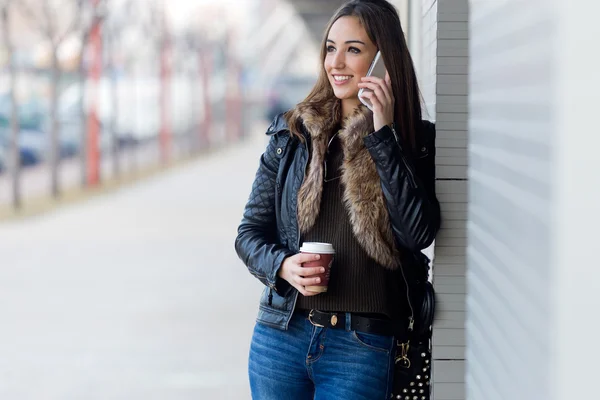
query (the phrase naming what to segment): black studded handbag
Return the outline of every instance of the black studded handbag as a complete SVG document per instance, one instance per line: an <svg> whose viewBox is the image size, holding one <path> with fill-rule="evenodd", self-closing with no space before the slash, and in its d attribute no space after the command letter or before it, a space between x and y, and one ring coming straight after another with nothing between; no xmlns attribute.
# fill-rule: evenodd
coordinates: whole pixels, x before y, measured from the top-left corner
<svg viewBox="0 0 600 400"><path fill-rule="evenodd" d="M435 292L432 284L428 281L420 285L420 298L420 311L415 316L414 327L401 337L396 337L396 352L392 395L391 399L414 400L429 400L431 392L431 369L432 359L431 344L432 330L435 308Z"/></svg>

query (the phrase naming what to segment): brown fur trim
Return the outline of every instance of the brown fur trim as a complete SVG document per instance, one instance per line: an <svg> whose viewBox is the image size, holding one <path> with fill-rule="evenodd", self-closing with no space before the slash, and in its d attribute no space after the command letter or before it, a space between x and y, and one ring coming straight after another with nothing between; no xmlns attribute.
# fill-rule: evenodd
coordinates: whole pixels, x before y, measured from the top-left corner
<svg viewBox="0 0 600 400"><path fill-rule="evenodd" d="M323 164L327 148L327 144L340 117L340 103L337 99L328 103L322 108L328 112L321 112L315 108L307 106L299 106L294 112L300 113L305 129L309 132L312 141L311 158L308 166L303 184L298 193L298 218L300 231L305 232L314 226L319 213L322 196L322 192L324 176L324 168Z"/></svg>
<svg viewBox="0 0 600 400"><path fill-rule="evenodd" d="M351 223L355 237L368 255L384 267L394 269L398 267L398 254L395 245L385 201L375 164L363 142L364 137L373 132L372 114L365 106L360 106L353 114L344 120L339 134L344 154L341 179L344 187L343 201L349 213ZM301 113L305 127L311 137L312 142L311 157L303 183L298 194L298 212L300 233L305 233L313 227L319 214L323 188L324 170L323 166L328 142L340 117L340 103L336 100L333 104L329 103L324 107L318 110L308 107L298 108L294 111Z"/></svg>

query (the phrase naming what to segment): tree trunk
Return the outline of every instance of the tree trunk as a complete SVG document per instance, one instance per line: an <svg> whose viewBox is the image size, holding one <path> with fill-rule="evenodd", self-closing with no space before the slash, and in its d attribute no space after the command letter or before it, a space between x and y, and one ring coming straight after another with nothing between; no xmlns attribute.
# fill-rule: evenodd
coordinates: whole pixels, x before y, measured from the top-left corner
<svg viewBox="0 0 600 400"><path fill-rule="evenodd" d="M114 177L119 178L121 170L120 161L120 148L118 130L118 124L117 124L119 116L118 85L118 81L116 77L116 73L113 68L111 82L112 101L113 107L113 114L111 124L112 145L113 167L113 173Z"/></svg>
<svg viewBox="0 0 600 400"><path fill-rule="evenodd" d="M140 100L139 86L138 77L134 67L131 71L130 83L133 89L134 95L133 101L135 102L133 109L133 115L131 116L135 122L130 133L132 137L132 146L128 149L129 155L129 173L137 173L138 166L136 153L142 144L139 126L140 114L138 111Z"/></svg>
<svg viewBox="0 0 600 400"><path fill-rule="evenodd" d="M171 143L172 139L171 124L171 67L170 63L171 55L171 40L168 33L165 14L161 15L162 32L160 44L160 106L161 126L159 136L160 140L161 158L163 163L166 164L170 161L171 153Z"/></svg>
<svg viewBox="0 0 600 400"><path fill-rule="evenodd" d="M59 176L60 150L60 146L58 112L58 88L61 75L56 46L54 46L52 53L52 65L50 91L50 119L51 123L50 140L50 158L49 156L51 167L51 193L54 198L60 197Z"/></svg>
<svg viewBox="0 0 600 400"><path fill-rule="evenodd" d="M192 148L191 146L192 156L198 153L200 145L200 139L198 133L200 129L200 121L199 114L198 110L200 106L200 89L200 76L199 72L196 66L190 73L190 77L191 103L191 127L190 132Z"/></svg>
<svg viewBox="0 0 600 400"><path fill-rule="evenodd" d="M19 109L18 100L16 95L17 77L17 72L14 63L11 50L9 53L10 62L9 60L10 91L11 105L10 124L11 130L10 155L12 170L12 181L13 207L16 209L20 209L22 205L22 200L20 182L21 163L20 150L20 132Z"/></svg>
<svg viewBox="0 0 600 400"><path fill-rule="evenodd" d="M22 203L20 181L21 162L19 144L19 134L20 130L19 121L19 107L16 94L17 72L13 57L13 48L10 36L10 32L8 10L8 4L4 4L2 11L2 21L4 42L4 46L7 53L9 76L9 92L11 108L10 113L10 129L11 133L10 138L9 159L10 169L12 177L12 204L15 209L21 209Z"/></svg>

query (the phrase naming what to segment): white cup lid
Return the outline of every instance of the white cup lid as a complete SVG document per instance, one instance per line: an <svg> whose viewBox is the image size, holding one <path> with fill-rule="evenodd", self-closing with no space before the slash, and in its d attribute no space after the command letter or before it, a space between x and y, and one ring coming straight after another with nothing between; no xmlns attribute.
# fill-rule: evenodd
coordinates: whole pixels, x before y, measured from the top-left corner
<svg viewBox="0 0 600 400"><path fill-rule="evenodd" d="M327 243L309 242L305 242L299 250L304 253L327 254L335 254L335 250L332 244Z"/></svg>

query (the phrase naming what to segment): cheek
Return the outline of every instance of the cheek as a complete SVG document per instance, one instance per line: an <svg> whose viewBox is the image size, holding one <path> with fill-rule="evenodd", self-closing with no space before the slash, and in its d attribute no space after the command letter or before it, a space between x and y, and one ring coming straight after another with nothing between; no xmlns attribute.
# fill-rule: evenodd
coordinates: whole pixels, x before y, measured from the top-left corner
<svg viewBox="0 0 600 400"><path fill-rule="evenodd" d="M362 77L366 76L370 67L372 56L364 54L360 54L352 58L349 66L353 71L355 75Z"/></svg>
<svg viewBox="0 0 600 400"><path fill-rule="evenodd" d="M371 64L365 64L364 62L360 62L355 66L355 70L359 76L360 75L362 77L366 76L368 72L370 65Z"/></svg>

